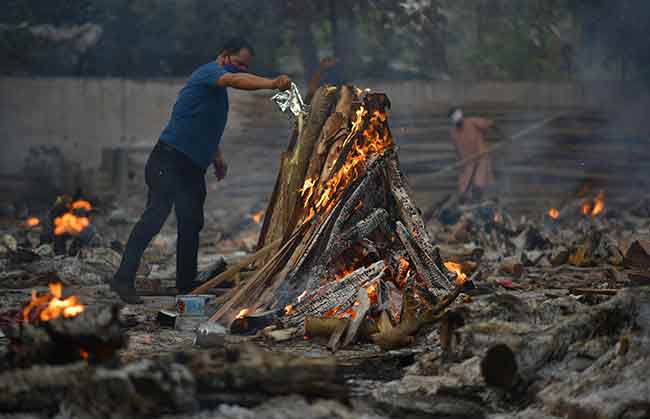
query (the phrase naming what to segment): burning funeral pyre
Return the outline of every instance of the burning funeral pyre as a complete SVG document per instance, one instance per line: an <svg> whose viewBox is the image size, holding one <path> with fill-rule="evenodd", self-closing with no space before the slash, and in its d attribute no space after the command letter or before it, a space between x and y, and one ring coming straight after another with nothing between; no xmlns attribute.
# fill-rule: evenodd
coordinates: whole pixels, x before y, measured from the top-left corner
<svg viewBox="0 0 650 419"><path fill-rule="evenodd" d="M345 86L340 89L321 88L313 99L311 114L304 127L294 137L295 152L284 156L271 201L266 212L259 241L259 267L253 277L230 292L211 320L232 323L232 331L251 333L272 323L304 332L306 336L325 334L331 337L329 346L334 349L353 342L359 333L386 348L406 345L421 326L434 321L437 315L459 295L465 276L456 266L450 274L433 247L419 212L411 198L399 167L395 144L388 123L389 100L384 94L364 92ZM199 294L204 287L194 291Z"/></svg>

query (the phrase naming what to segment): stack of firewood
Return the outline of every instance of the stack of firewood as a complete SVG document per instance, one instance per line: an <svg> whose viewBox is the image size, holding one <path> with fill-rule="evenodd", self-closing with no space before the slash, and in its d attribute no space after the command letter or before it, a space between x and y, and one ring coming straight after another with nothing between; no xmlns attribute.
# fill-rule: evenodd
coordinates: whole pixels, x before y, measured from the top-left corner
<svg viewBox="0 0 650 419"><path fill-rule="evenodd" d="M226 279L245 264L256 264L256 273L222 298L224 302L211 320L229 323L235 318L238 331L262 327L272 322L301 330L308 318L324 318L345 319L334 328L340 339L331 346L354 341L360 329L373 330L362 323L366 320L376 323L371 338L377 342L391 340L386 346L395 346L396 342L407 343L425 319L430 322L441 309L440 304L449 304L449 295L458 296L452 275L447 272L429 237L419 211L412 199L400 170L394 142L388 124L389 99L384 94L363 92L350 86L324 87L317 91L311 104L311 112L303 125L295 130L288 149L282 156L281 167L266 213L258 244L258 253L194 291L199 293Z"/></svg>

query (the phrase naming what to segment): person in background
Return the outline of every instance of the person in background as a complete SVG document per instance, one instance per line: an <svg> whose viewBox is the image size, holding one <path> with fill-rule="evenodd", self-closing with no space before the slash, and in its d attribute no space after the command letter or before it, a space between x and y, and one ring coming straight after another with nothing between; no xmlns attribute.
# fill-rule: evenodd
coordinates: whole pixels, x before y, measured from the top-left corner
<svg viewBox="0 0 650 419"><path fill-rule="evenodd" d="M144 251L152 239L160 230L174 206L177 222L176 285L179 293L187 293L198 286L196 282L199 236L204 220L203 207L206 195L205 172L212 164L216 178L221 181L226 175L227 167L219 147L228 116L228 87L243 90L277 89L286 91L292 83L286 74L273 79L248 74L248 70L254 56L254 49L245 39L236 38L228 41L221 49L216 60L203 65L194 71L178 96L169 119L149 157L145 167L145 181L148 187L146 209L130 234L120 265L111 283L111 287L125 303L137 304L142 302L135 289L135 277Z"/></svg>
<svg viewBox="0 0 650 419"><path fill-rule="evenodd" d="M456 150L458 160L462 161L479 153L485 151L484 135L486 131L494 126L494 122L487 119L475 117L465 117L462 108L455 107L449 110L448 116L452 125L451 134ZM458 189L461 204L473 201L476 202L481 200L484 191L494 180L489 154L485 154L479 158L466 164L459 168Z"/></svg>

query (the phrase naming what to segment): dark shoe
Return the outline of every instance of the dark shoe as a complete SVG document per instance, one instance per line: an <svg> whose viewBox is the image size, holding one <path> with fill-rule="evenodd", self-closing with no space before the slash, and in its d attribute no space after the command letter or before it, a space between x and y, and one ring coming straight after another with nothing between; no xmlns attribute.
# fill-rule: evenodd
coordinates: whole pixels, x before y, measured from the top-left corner
<svg viewBox="0 0 650 419"><path fill-rule="evenodd" d="M110 289L116 293L120 298L124 302L128 304L143 304L144 302L136 293L135 288L133 284L129 284L117 281L113 279L110 284Z"/></svg>

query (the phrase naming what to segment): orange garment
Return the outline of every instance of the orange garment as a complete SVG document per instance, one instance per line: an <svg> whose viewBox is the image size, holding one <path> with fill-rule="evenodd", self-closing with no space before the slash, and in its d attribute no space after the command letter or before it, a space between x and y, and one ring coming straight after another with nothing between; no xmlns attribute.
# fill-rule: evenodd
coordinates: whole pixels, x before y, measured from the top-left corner
<svg viewBox="0 0 650 419"><path fill-rule="evenodd" d="M451 134L455 144L458 158L460 160L470 157L485 150L484 137L484 132L493 125L493 121L482 118L463 118L463 124L460 128L456 127L452 128ZM484 188L494 181L489 155L486 154L480 158L460 168L460 172L458 182L459 191L461 195L467 194L471 187Z"/></svg>

